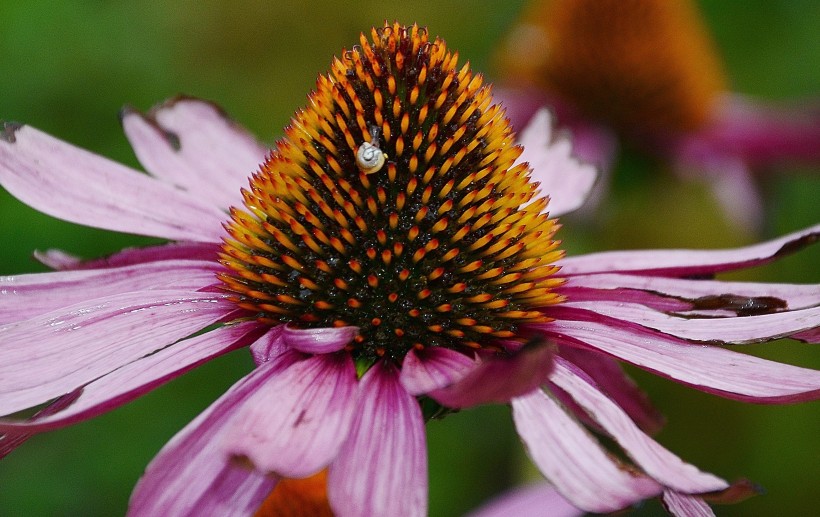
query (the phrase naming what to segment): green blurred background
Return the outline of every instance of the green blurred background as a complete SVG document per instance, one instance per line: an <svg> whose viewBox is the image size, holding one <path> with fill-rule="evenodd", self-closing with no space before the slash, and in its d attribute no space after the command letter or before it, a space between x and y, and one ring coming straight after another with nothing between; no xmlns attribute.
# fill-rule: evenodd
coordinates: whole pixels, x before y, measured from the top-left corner
<svg viewBox="0 0 820 517"><path fill-rule="evenodd" d="M0 4L0 118L32 124L70 142L134 166L138 165L120 129L116 113L126 102L142 109L180 92L214 100L268 143L273 142L333 56L357 42L359 33L386 19L425 25L492 78L490 53L524 3L519 1L266 2L261 0L154 2L3 0ZM0 463L0 515L120 515L125 511L130 490L153 455L176 432L252 366L242 350L214 362L113 413L67 429L36 437ZM636 371L635 375L670 420L658 439L687 460L729 479L745 476L763 485L768 493L735 507L717 507L718 515L802 515L818 504L820 412L817 403L785 407L754 406L718 399ZM658 247L716 247L742 244L816 223L820 218L820 180L806 169L765 182L769 218L758 235L731 228L703 186L683 183L644 158L626 152L620 160L614 190L593 222L567 220L561 236L570 253L617 248ZM727 65L734 90L773 100L820 95L820 1L804 0L703 1L701 6ZM535 476L521 450L505 406L466 411L429 424L431 516L458 515L505 488ZM147 239L81 228L40 215L0 190L0 274L44 270L30 258L32 249L60 248L89 258L124 247L149 243ZM817 249L733 278L818 282L820 255ZM785 342L746 350L795 364L820 368L820 358L804 344ZM644 515L660 514L660 506L650 502L638 511Z"/></svg>

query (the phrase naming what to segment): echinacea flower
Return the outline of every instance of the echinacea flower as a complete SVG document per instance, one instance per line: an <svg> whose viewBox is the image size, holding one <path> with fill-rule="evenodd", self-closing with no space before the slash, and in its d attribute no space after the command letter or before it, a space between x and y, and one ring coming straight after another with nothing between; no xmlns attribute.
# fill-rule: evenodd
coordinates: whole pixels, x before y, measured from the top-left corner
<svg viewBox="0 0 820 517"><path fill-rule="evenodd" d="M815 167L820 164L820 106L817 99L779 106L731 92L723 65L695 4L690 0L532 0L505 39L496 57L504 88L496 95L506 107L513 124L522 127L541 104L554 107L560 125L573 131L577 155L608 170L613 164L620 140L669 162L684 178L701 178L707 182L729 219L746 227L761 223L762 208L754 176L794 164Z"/></svg>
<svg viewBox="0 0 820 517"><path fill-rule="evenodd" d="M726 489L728 484L681 461L646 435L660 423L641 392L622 374L616 360L626 361L696 388L737 399L776 403L815 399L820 391L820 372L736 353L721 346L790 336L816 342L820 312L817 286L732 283L690 279L766 262L818 239L819 226L748 248L719 251L633 251L564 258L553 235L559 226L552 217L578 207L592 186L595 170L572 159L570 142L553 136L548 113L538 114L515 146L513 132L487 86L438 39L430 41L424 29L385 24L335 62L266 158L263 147L209 103L177 98L144 115L128 109L123 116L125 132L150 177L72 146L26 126L5 123L0 141L0 183L33 208L76 223L169 239L169 244L125 251L87 263L56 251L39 255L56 272L3 278L0 313L0 414L7 415L53 401L29 420L3 419L0 456L29 436L106 412L225 352L248 346L257 366L169 442L148 467L130 500L131 515L251 514L264 504L310 500L339 515L424 515L428 506L424 417L487 402L512 403L515 424L536 465L575 507L607 512L659 494L698 494ZM635 463L628 468L608 454L583 426L610 434Z"/></svg>

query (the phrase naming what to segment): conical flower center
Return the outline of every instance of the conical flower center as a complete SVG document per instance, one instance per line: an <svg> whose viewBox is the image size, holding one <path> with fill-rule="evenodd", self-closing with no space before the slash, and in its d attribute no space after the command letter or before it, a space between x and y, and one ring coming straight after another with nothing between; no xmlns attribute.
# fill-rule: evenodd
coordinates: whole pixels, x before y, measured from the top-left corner
<svg viewBox="0 0 820 517"><path fill-rule="evenodd" d="M398 362L412 348L443 346L455 349L494 347L497 340L515 337L518 324L545 320L539 309L557 301L553 262L561 255L551 238L557 226L543 212L548 200L536 196L526 165L513 165L521 152L500 107L492 104L490 89L466 65L457 71L457 55L448 52L442 39L429 42L425 29L388 25L372 32L372 43L366 39L333 63L330 75L321 77L307 107L298 113L244 194L247 211L233 209L222 260L233 272L221 277L240 307L257 312L260 320L274 324L287 322L298 327L357 326L360 334L348 348L357 359L390 358Z"/></svg>

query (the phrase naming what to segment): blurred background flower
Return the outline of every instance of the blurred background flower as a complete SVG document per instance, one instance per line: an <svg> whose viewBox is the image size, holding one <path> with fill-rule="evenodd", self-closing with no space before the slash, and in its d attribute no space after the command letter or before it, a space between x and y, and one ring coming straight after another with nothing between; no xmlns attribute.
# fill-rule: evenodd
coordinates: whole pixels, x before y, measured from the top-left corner
<svg viewBox="0 0 820 517"><path fill-rule="evenodd" d="M0 117L27 123L132 166L138 166L113 113L128 102L143 110L179 91L219 101L236 119L272 143L335 55L358 40L359 33L386 19L424 24L477 69L489 71L491 56L522 10L523 2L470 1L370 2L354 4L326 0L270 3L258 0L158 3L140 0L127 3L81 0L0 2ZM145 466L167 440L252 366L246 353L226 356L103 418L38 437L0 462L0 513L28 515L116 515L124 512L129 493ZM697 393L637 371L631 371L673 424L657 438L689 461L729 479L746 476L763 485L769 493L735 507L718 507L720 515L799 514L815 501L818 475L816 431L820 426L818 405L755 407ZM663 247L725 247L752 242L752 237L734 229L705 186L656 173L657 165L627 148L620 155L613 186L592 226L568 219L560 235L571 254L614 248ZM706 0L699 2L734 91L773 101L817 95L820 90L820 46L820 4L811 0L751 0L741 3ZM429 424L431 515L459 515L504 488L536 474L522 470L527 464L505 407L497 406L462 412ZM32 250L54 246L89 258L150 240L78 227L38 214L2 192L0 196L0 233L8 245L0 255L0 274L42 270L30 257ZM820 219L817 177L777 175L763 179L768 201L763 233L767 238L814 224ZM806 282L820 282L820 250L813 249L735 279ZM781 347L767 346L766 358L820 369L820 360L809 348L784 341ZM643 515L662 514L661 506L653 501L640 510ZM75 497L87 493L101 494L94 501ZM754 345L743 350L758 353Z"/></svg>

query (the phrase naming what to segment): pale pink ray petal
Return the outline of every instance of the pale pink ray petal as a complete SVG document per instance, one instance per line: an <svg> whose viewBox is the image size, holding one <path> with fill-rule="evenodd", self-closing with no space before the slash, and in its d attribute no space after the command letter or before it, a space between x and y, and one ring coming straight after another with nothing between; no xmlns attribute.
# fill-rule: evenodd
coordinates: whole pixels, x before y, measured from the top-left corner
<svg viewBox="0 0 820 517"><path fill-rule="evenodd" d="M286 326L281 334L285 344L294 349L306 353L312 353L319 354L336 352L343 348L352 341L358 333L359 328L351 326L340 327L305 329L299 329Z"/></svg>
<svg viewBox="0 0 820 517"><path fill-rule="evenodd" d="M290 350L283 340L282 335L285 325L281 324L273 327L261 338L251 345L249 349L255 364L259 366L276 358L280 355Z"/></svg>
<svg viewBox="0 0 820 517"><path fill-rule="evenodd" d="M657 433L665 423L665 419L658 409L653 405L648 396L623 370L620 364L610 357L587 350L563 345L559 350L559 356L568 360L581 369L596 383L599 388L618 404L643 431L651 435Z"/></svg>
<svg viewBox="0 0 820 517"><path fill-rule="evenodd" d="M548 207L550 215L557 216L570 212L581 206L587 198L597 177L598 173L594 166L581 162L573 156L571 140L565 136L554 133L552 116L547 109L541 109L533 116L528 125L521 133L518 143L525 148L516 163L528 162L532 170L531 180L540 183L540 191L551 198Z"/></svg>
<svg viewBox="0 0 820 517"><path fill-rule="evenodd" d="M727 482L711 474L700 471L693 465L686 463L642 432L623 410L601 392L587 376L576 366L557 356L550 380L572 397L574 401L582 406L587 412L609 435L613 437L632 459L639 466L651 477L665 486L689 493L700 493L721 490L730 486Z"/></svg>
<svg viewBox="0 0 820 517"><path fill-rule="evenodd" d="M377 517L390 515L423 516L427 515L427 457L423 417L418 402L402 386L394 368L377 362L362 378L357 412L348 437L337 458L330 466L328 478L328 498L335 513L341 517Z"/></svg>
<svg viewBox="0 0 820 517"><path fill-rule="evenodd" d="M158 289L187 289L193 292L217 283L216 272L223 268L217 263L213 262L175 260L135 265L118 268L41 273L12 276L0 276L0 324L28 319L41 314L80 302L117 294Z"/></svg>
<svg viewBox="0 0 820 517"><path fill-rule="evenodd" d="M705 501L699 497L680 493L673 490L665 490L662 497L662 501L665 508L670 514L676 517L715 517L715 514Z"/></svg>
<svg viewBox="0 0 820 517"><path fill-rule="evenodd" d="M474 512L469 513L467 517L580 517L586 513L569 503L550 483L540 482L508 491Z"/></svg>
<svg viewBox="0 0 820 517"><path fill-rule="evenodd" d="M227 217L219 208L171 186L125 166L66 143L28 126L6 126L0 136L0 184L16 197L30 206L47 214L67 221L104 229L177 240L187 240L218 243L223 232L221 223Z"/></svg>
<svg viewBox="0 0 820 517"><path fill-rule="evenodd" d="M445 387L463 378L471 369L475 368L477 364L475 360L457 351L441 347L427 347L420 351L412 350L405 356L399 378L403 386L410 394L415 396L428 393L436 389Z"/></svg>
<svg viewBox="0 0 820 517"><path fill-rule="evenodd" d="M130 499L128 515L132 517L222 515L231 508L238 515L252 515L274 487L279 478L263 474L233 460L218 447L226 429L234 423L236 414L261 385L297 360L293 354L286 354L258 368L232 386L228 391L169 441L152 461L137 484Z"/></svg>
<svg viewBox="0 0 820 517"><path fill-rule="evenodd" d="M688 340L701 342L741 344L763 342L810 330L820 326L820 307L815 307L775 313L739 317L701 318L670 315L639 304L618 302L598 301L594 302L567 302L555 312L555 317L570 319L595 319L594 315L588 316L582 313L601 315L615 320L612 325L628 326L636 324Z"/></svg>
<svg viewBox="0 0 820 517"><path fill-rule="evenodd" d="M820 225L816 225L766 242L739 248L715 250L656 250L610 251L563 258L556 263L562 267L561 274L566 275L602 273L628 272L670 276L691 276L708 275L724 271L745 268L765 264L816 242L820 237Z"/></svg>
<svg viewBox="0 0 820 517"><path fill-rule="evenodd" d="M6 456L35 434L35 432L27 429L16 429L12 428L7 430L0 429L0 460ZM80 393L80 389L57 399L36 413L31 419L44 418L63 410L68 407L76 400Z"/></svg>
<svg viewBox="0 0 820 517"><path fill-rule="evenodd" d="M549 343L537 341L527 345L510 357L491 357L484 360L461 379L447 387L431 391L428 395L445 406L452 408L465 408L487 403L508 403L512 398L528 393L547 382L552 366L552 360L555 349Z"/></svg>
<svg viewBox="0 0 820 517"><path fill-rule="evenodd" d="M560 343L577 345L592 350L596 350L704 391L732 399L763 403L784 403L820 399L820 371L779 363L705 344L692 344L676 338L648 330L620 328L598 322L580 321L555 321L543 326L543 330Z"/></svg>
<svg viewBox="0 0 820 517"><path fill-rule="evenodd" d="M225 299L227 295L202 293L193 293L189 290L157 290L148 292L125 293L78 304L23 321L0 326L0 340L3 344L3 360L0 364L0 414L5 415L39 404L72 391L115 369L167 346L222 319L235 310L235 305Z"/></svg>
<svg viewBox="0 0 820 517"><path fill-rule="evenodd" d="M160 245L136 248L126 248L116 253L105 257L86 260L55 249L34 252L35 258L45 265L57 270L80 269L94 269L112 267L120 267L157 261L168 260L192 260L215 261L221 248L219 244L213 243L187 242L172 242Z"/></svg>
<svg viewBox="0 0 820 517"><path fill-rule="evenodd" d="M232 457L249 461L257 470L289 478L303 478L314 474L329 464L336 456L347 436L354 413L358 385L354 366L349 354L322 354L295 363L256 388L254 394L248 397L236 415L235 422L226 432L220 445L221 450Z"/></svg>
<svg viewBox="0 0 820 517"><path fill-rule="evenodd" d="M0 419L0 432L15 432L19 430L40 432L73 424L99 415L122 405L152 390L208 361L225 353L248 345L257 339L263 330L256 322L244 322L236 324L227 325L188 339L130 363L80 388L71 405L62 410L38 415L25 421L16 421L8 419Z"/></svg>
<svg viewBox="0 0 820 517"><path fill-rule="evenodd" d="M212 103L192 98L178 97L155 107L146 116L129 108L122 110L122 122L124 130L140 162L148 172L183 189L215 206L226 209L231 206L242 206L241 188L265 159L266 148L257 142L253 136L228 117L222 110Z"/></svg>
<svg viewBox="0 0 820 517"><path fill-rule="evenodd" d="M605 300L635 301L663 310L731 311L749 314L756 314L786 309L800 309L820 305L820 284L780 284L697 280L624 274L570 275L560 290L574 301ZM659 306L658 298L664 299L668 305Z"/></svg>
<svg viewBox="0 0 820 517"><path fill-rule="evenodd" d="M603 513L620 510L634 503L659 494L662 490L661 486L653 480L640 474L629 472L617 464L589 433L576 422L551 398L541 390L536 390L529 394L512 400L513 417L518 434L526 445L528 454L538 468L572 504L586 511Z"/></svg>

